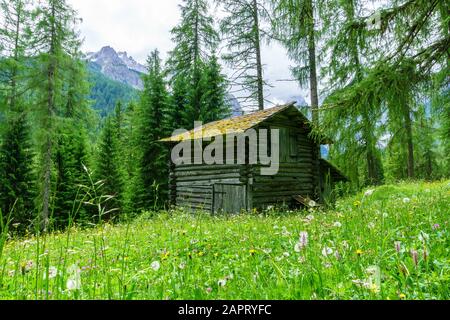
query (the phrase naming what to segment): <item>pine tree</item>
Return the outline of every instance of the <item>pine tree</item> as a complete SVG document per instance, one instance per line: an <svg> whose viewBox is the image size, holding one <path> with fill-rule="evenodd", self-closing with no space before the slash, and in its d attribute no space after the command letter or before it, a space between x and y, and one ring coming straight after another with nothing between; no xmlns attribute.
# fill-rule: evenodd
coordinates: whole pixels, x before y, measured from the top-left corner
<svg viewBox="0 0 450 320"><path fill-rule="evenodd" d="M159 56L159 52L156 50L152 52L147 61L148 75L144 76L144 90L141 95L140 114L140 118L138 130L138 144L140 149L138 174L135 191L134 203L136 210L149 210L164 202L167 196L167 178L168 154L165 146L157 140L159 140L165 137L164 118L164 112L168 106L168 94L166 90L166 86Z"/></svg>
<svg viewBox="0 0 450 320"><path fill-rule="evenodd" d="M199 120L204 123L208 123L226 118L230 115L230 107L226 102L226 93L227 83L225 77L221 72L221 67L215 55L213 55L205 69L202 81L203 92L201 104L201 114Z"/></svg>
<svg viewBox="0 0 450 320"><path fill-rule="evenodd" d="M220 23L222 32L225 36L227 43L227 48L230 52L223 57L233 69L233 79L234 85L241 87L239 91L245 91L245 96L241 97L242 102L254 101L259 110L264 110L264 88L267 84L263 76L263 66L261 52L261 40L265 32L261 27L261 18L265 16L267 11L263 6L263 1L259 0L225 0L220 2L226 15Z"/></svg>
<svg viewBox="0 0 450 320"><path fill-rule="evenodd" d="M101 135L98 148L99 149L96 161L97 164L95 173L96 181L102 181L101 191L104 198L112 197L108 201L104 201L104 210L109 213L104 217L100 217L109 220L123 212L124 204L124 193L125 189L124 184L124 175L120 160L121 149L119 147L116 129L112 119L109 116L105 121Z"/></svg>
<svg viewBox="0 0 450 320"><path fill-rule="evenodd" d="M53 189L54 150L57 115L61 114L61 109L64 104L63 92L64 86L64 75L68 68L67 64L75 48L80 45L77 35L74 30L74 26L77 22L76 12L69 6L65 0L46 0L39 3L36 14L37 25L34 31L34 46L40 49L40 54L35 68L42 70L34 79L34 84L38 89L38 106L41 119L41 136L39 140L43 141L41 149L42 177L43 184L41 193L42 205L40 219L41 229L46 230L49 222L49 218L52 187ZM70 106L66 110L70 110Z"/></svg>
<svg viewBox="0 0 450 320"><path fill-rule="evenodd" d="M19 229L23 230L30 226L34 211L34 189L33 154L31 146L31 129L28 124L28 104L23 94L26 90L30 76L25 67L27 48L29 44L31 17L29 3L22 0L0 1L1 14L0 19L0 89L1 93L0 104L5 107L0 108L0 121L2 122L3 140L0 146L0 209L5 214L12 213L12 224L19 224Z"/></svg>
<svg viewBox="0 0 450 320"><path fill-rule="evenodd" d="M68 118L61 122L58 127L57 137L55 145L55 153L54 160L56 172L56 181L54 201L52 208L52 219L56 228L61 228L66 226L70 220L79 220L87 217L86 208L83 207L81 203L84 195L81 186L86 186L89 182L83 166L89 167L89 159L87 151L87 140L86 135L83 129L78 127L73 119Z"/></svg>
<svg viewBox="0 0 450 320"><path fill-rule="evenodd" d="M181 10L182 20L180 24L172 30L173 40L176 45L174 50L170 53L170 57L168 63L171 80L171 85L183 83L184 89L186 89L186 102L182 107L182 117L183 121L182 125L187 129L191 129L196 121L201 118L201 102L204 90L202 87L202 74L205 68L206 63L211 56L218 43L218 35L213 26L213 19L208 13L208 6L206 0L184 0Z"/></svg>
<svg viewBox="0 0 450 320"><path fill-rule="evenodd" d="M27 123L26 114L24 111L23 113L10 115L6 125L6 131L0 149L0 209L5 214L12 213L12 224L20 223L20 230L23 230L30 226L33 218L34 208L34 195L33 191L35 186L34 174L32 165L33 161L33 155L30 140L30 129Z"/></svg>

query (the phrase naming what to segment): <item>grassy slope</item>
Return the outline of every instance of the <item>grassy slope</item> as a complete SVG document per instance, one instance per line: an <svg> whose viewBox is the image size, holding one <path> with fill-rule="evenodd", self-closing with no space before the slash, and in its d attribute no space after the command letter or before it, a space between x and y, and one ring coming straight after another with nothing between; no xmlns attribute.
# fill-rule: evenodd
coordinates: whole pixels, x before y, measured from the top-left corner
<svg viewBox="0 0 450 320"><path fill-rule="evenodd" d="M450 242L449 238L450 194L450 182L430 184L405 184L379 187L372 196L359 195L339 202L335 212L291 213L281 216L274 213L267 216L244 215L228 218L215 218L202 215L193 216L178 212L161 214L154 218L144 216L129 225L105 226L85 231L74 229L69 233L51 235L45 238L8 242L0 260L0 298L9 299L207 299L450 299ZM299 253L294 250L301 231L309 232L309 245ZM67 279L73 279L69 285L81 285L81 290L67 290ZM418 263L416 267L411 250L416 250ZM400 241L400 254L396 250L395 241ZM48 269L51 279L45 280Z"/></svg>

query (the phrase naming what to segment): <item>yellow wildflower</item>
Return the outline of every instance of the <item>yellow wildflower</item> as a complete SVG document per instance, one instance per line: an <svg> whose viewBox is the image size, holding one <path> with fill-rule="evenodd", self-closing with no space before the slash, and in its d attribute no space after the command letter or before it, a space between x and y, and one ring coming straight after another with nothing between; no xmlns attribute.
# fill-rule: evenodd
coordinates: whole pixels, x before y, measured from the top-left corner
<svg viewBox="0 0 450 320"><path fill-rule="evenodd" d="M399 298L403 300L406 299L406 295L402 293L402 294L399 295Z"/></svg>
<svg viewBox="0 0 450 320"><path fill-rule="evenodd" d="M359 256L363 255L364 253L361 249L357 249L359 250L356 250L356 254Z"/></svg>

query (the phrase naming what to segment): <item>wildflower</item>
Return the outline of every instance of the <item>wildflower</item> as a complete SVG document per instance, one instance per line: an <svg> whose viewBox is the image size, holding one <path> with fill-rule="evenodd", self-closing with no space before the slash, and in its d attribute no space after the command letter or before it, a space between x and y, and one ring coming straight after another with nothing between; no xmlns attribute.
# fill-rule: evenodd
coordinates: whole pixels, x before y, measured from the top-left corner
<svg viewBox="0 0 450 320"><path fill-rule="evenodd" d="M374 195L372 194L376 191L374 189L370 189L366 191L364 195L366 197L370 197L368 196Z"/></svg>
<svg viewBox="0 0 450 320"><path fill-rule="evenodd" d="M401 251L401 243L400 241L396 241L395 244L395 249L397 253L400 253Z"/></svg>
<svg viewBox="0 0 450 320"><path fill-rule="evenodd" d="M399 295L399 298L402 300L406 299L406 295L402 293L402 294Z"/></svg>
<svg viewBox="0 0 450 320"><path fill-rule="evenodd" d="M411 255L414 263L417 268L419 262L418 259L418 254L417 250L411 250Z"/></svg>
<svg viewBox="0 0 450 320"><path fill-rule="evenodd" d="M373 230L376 226L374 222L371 222L368 224L368 228L372 230L372 228Z"/></svg>
<svg viewBox="0 0 450 320"><path fill-rule="evenodd" d="M199 257L202 257L206 254L202 251L200 251L198 254Z"/></svg>
<svg viewBox="0 0 450 320"><path fill-rule="evenodd" d="M311 221L315 220L315 216L313 215L308 215L306 218L307 222L313 222Z"/></svg>
<svg viewBox="0 0 450 320"><path fill-rule="evenodd" d="M339 222L336 222L332 225L337 228L341 228L342 226L343 225Z"/></svg>
<svg viewBox="0 0 450 320"><path fill-rule="evenodd" d="M326 257L328 257L328 256L333 254L334 252L332 248L326 247L322 250L322 255Z"/></svg>
<svg viewBox="0 0 450 320"><path fill-rule="evenodd" d="M268 248L270 249L264 249L263 252L268 255L272 253L272 249Z"/></svg>
<svg viewBox="0 0 450 320"><path fill-rule="evenodd" d="M209 286L206 290L206 291L209 295L211 293L213 289L210 287Z"/></svg>
<svg viewBox="0 0 450 320"><path fill-rule="evenodd" d="M250 249L252 250L249 250L250 255L253 256L255 255L257 251L254 249Z"/></svg>
<svg viewBox="0 0 450 320"><path fill-rule="evenodd" d="M69 277L66 283L66 286L69 291L80 290L81 288L81 275L80 277L81 271L80 269L76 264L72 265L67 269L67 273L69 274Z"/></svg>
<svg viewBox="0 0 450 320"><path fill-rule="evenodd" d="M436 230L440 229L440 225L438 224L434 224L433 229Z"/></svg>
<svg viewBox="0 0 450 320"><path fill-rule="evenodd" d="M309 201L308 205L311 207L316 207L317 205L318 204L314 201L313 200Z"/></svg>
<svg viewBox="0 0 450 320"><path fill-rule="evenodd" d="M225 287L227 283L227 280L226 279L222 279L218 281L218 286L221 287Z"/></svg>
<svg viewBox="0 0 450 320"><path fill-rule="evenodd" d="M361 249L357 249L359 250L356 250L356 254L359 256L363 255L364 253Z"/></svg>
<svg viewBox="0 0 450 320"><path fill-rule="evenodd" d="M306 258L304 256L300 256L298 260L298 262L302 264L306 262Z"/></svg>
<svg viewBox="0 0 450 320"><path fill-rule="evenodd" d="M284 251L283 256L287 258L291 256L290 255L288 252L285 252Z"/></svg>
<svg viewBox="0 0 450 320"><path fill-rule="evenodd" d="M180 269L182 270L186 268L186 264L185 263L181 263L179 266Z"/></svg>
<svg viewBox="0 0 450 320"><path fill-rule="evenodd" d="M151 264L151 268L155 271L158 271L159 270L161 266L160 267L160 262L156 261L155 261Z"/></svg>
<svg viewBox="0 0 450 320"><path fill-rule="evenodd" d="M361 202L359 201L355 201L354 204L355 207L357 207L361 206Z"/></svg>
<svg viewBox="0 0 450 320"><path fill-rule="evenodd" d="M418 238L420 241L425 243L428 239L429 241L429 235L422 231L421 231L418 237Z"/></svg>
<svg viewBox="0 0 450 320"><path fill-rule="evenodd" d="M406 198L403 199L403 203L406 204L411 202L411 199L406 197Z"/></svg>
<svg viewBox="0 0 450 320"><path fill-rule="evenodd" d="M81 281L79 277L75 278L69 278L66 283L66 286L69 291L80 290L81 288Z"/></svg>
<svg viewBox="0 0 450 320"><path fill-rule="evenodd" d="M309 237L308 232L302 231L300 234L299 242L296 244L295 249L296 252L301 252L301 250L305 248L308 244L308 239Z"/></svg>
<svg viewBox="0 0 450 320"><path fill-rule="evenodd" d="M11 270L9 271L8 272L8 276L10 277L14 277L15 275L15 270Z"/></svg>
<svg viewBox="0 0 450 320"><path fill-rule="evenodd" d="M48 279L52 279L56 277L57 275L57 268L53 267L50 267L48 271ZM46 280L47 278L47 273L44 273L43 279Z"/></svg>

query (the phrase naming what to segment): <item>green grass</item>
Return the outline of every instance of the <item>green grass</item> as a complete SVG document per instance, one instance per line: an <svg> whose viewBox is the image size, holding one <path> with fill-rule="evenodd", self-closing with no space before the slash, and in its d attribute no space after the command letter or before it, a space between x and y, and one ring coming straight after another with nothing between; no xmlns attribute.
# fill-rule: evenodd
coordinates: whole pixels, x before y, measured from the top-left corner
<svg viewBox="0 0 450 320"><path fill-rule="evenodd" d="M431 184L421 183L384 186L376 189L372 196L361 194L338 202L336 210L324 212L269 212L264 215L248 214L231 217L211 217L204 214L191 215L180 211L144 215L131 223L115 226L105 225L89 230L73 228L68 232L23 240L8 240L0 257L0 299L9 299L393 299L450 299L450 246L449 233L450 199L450 181ZM308 232L308 244L298 253L295 249L301 232Z"/></svg>

